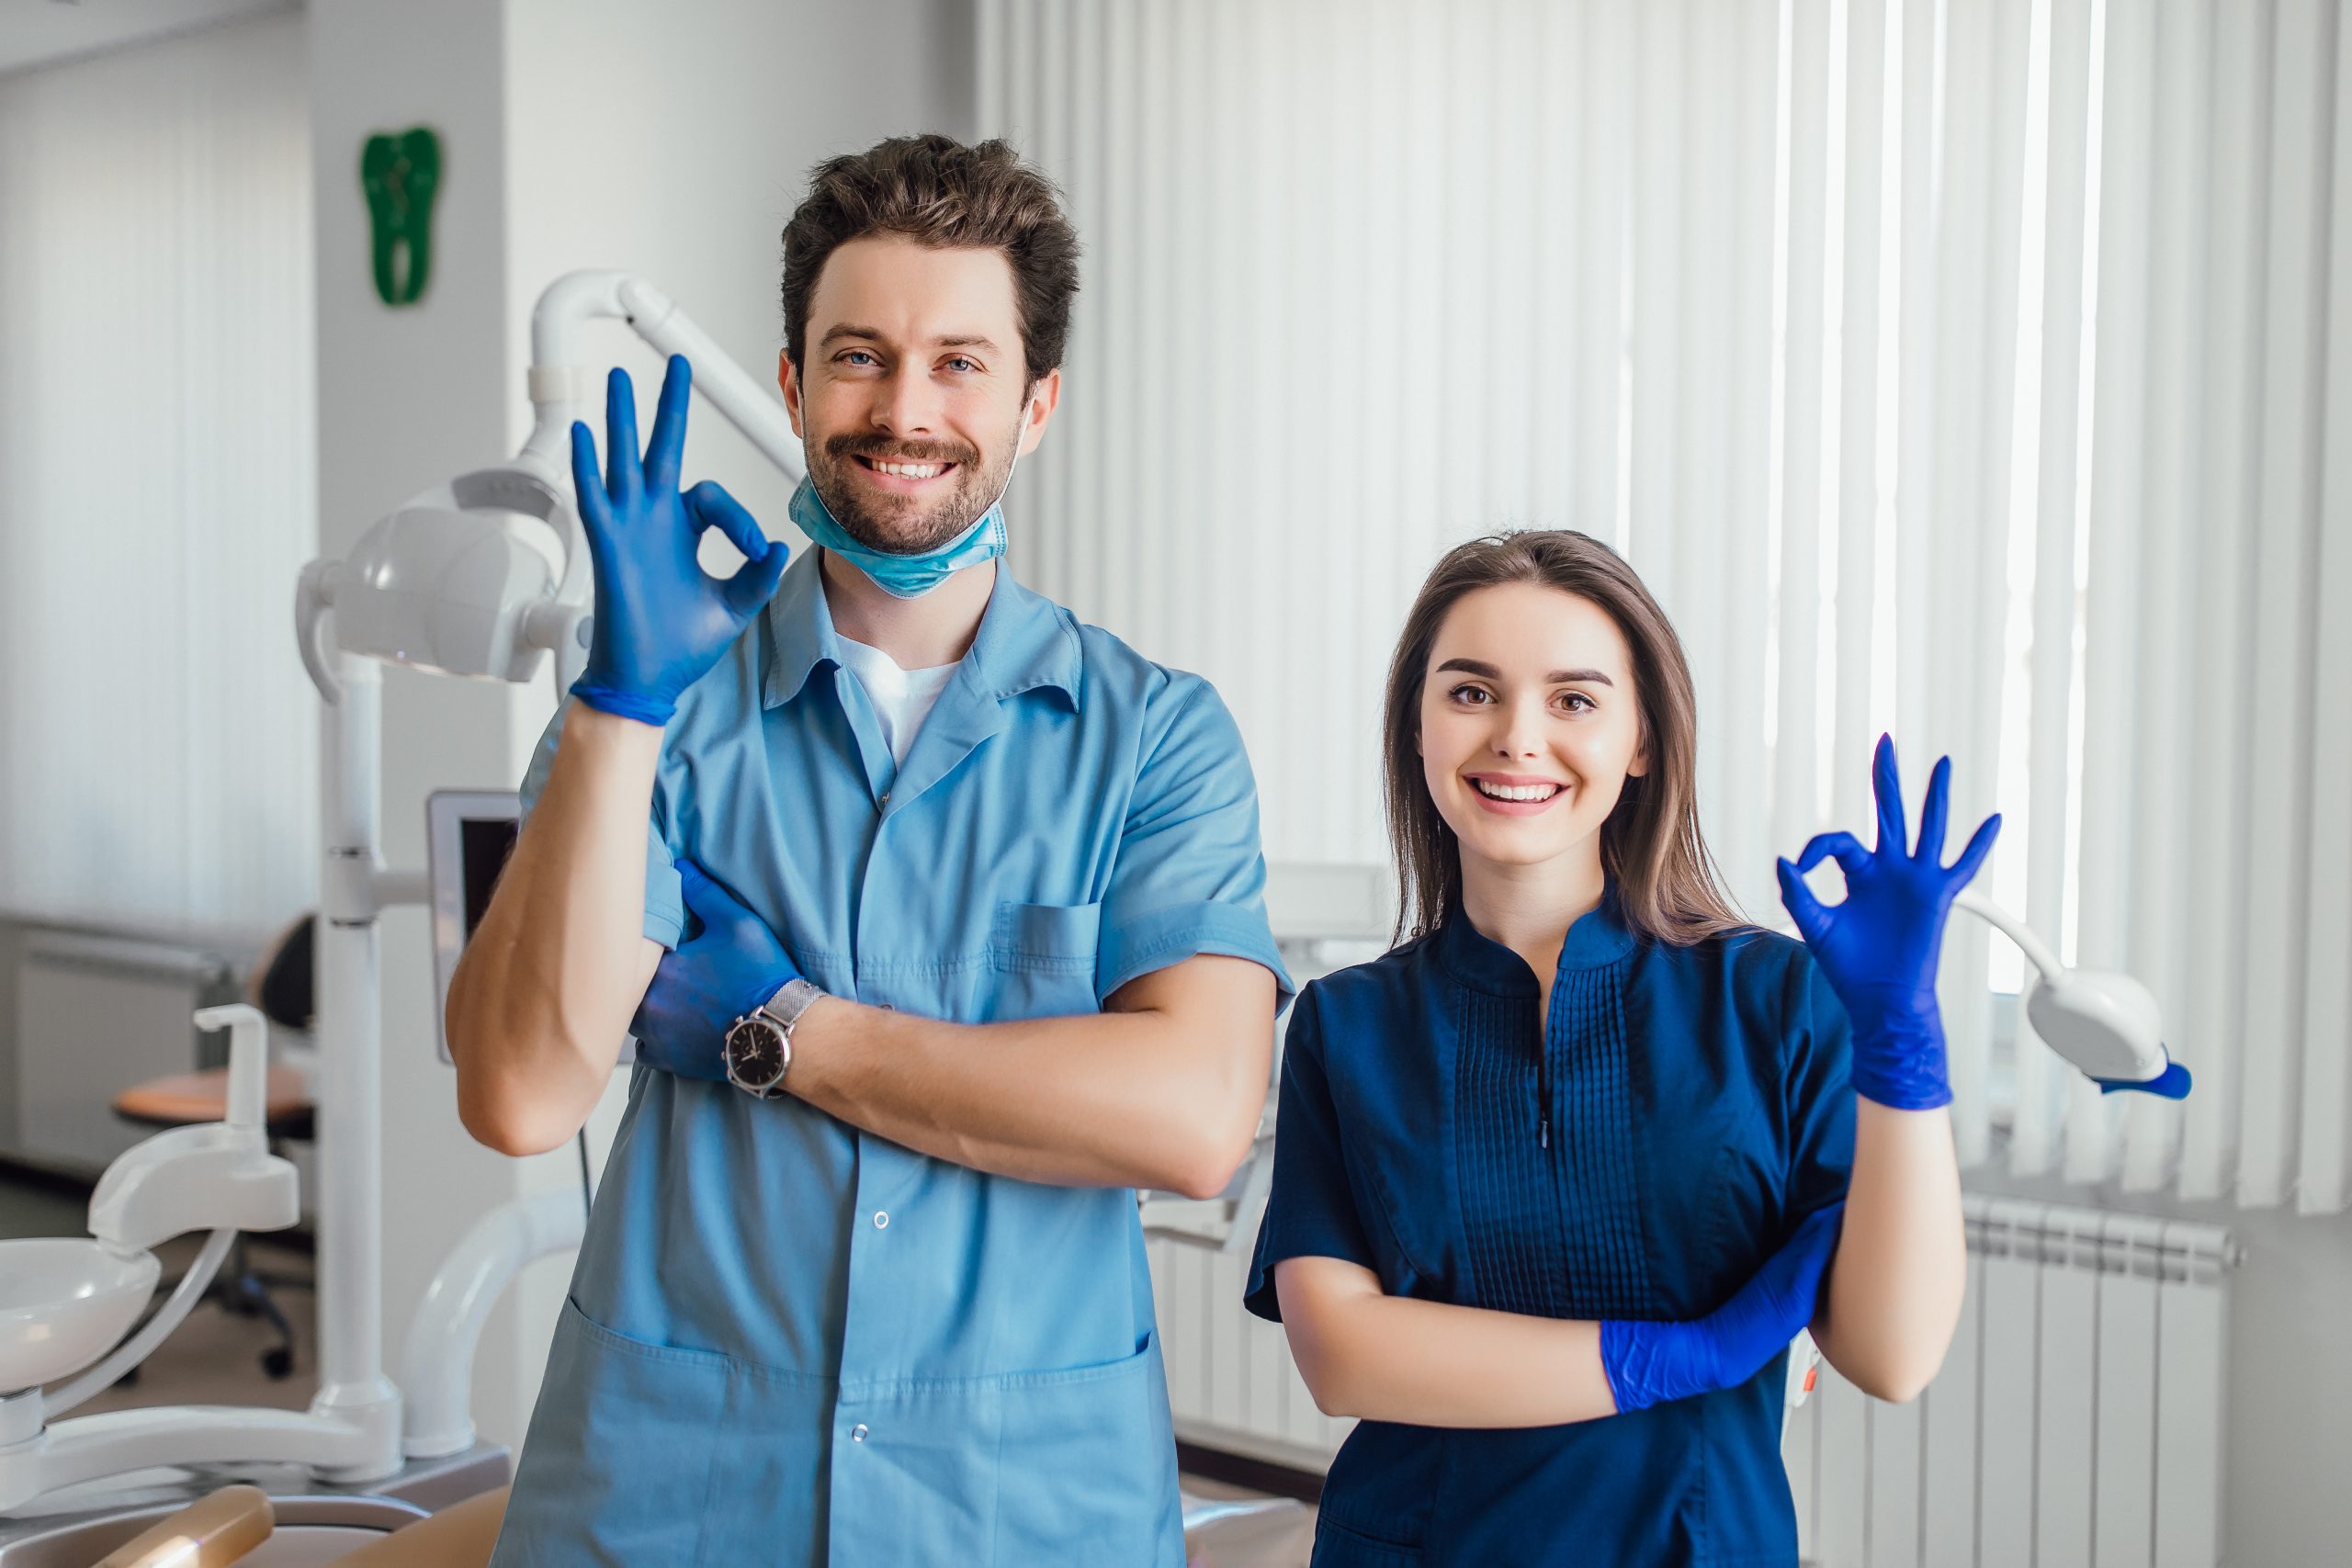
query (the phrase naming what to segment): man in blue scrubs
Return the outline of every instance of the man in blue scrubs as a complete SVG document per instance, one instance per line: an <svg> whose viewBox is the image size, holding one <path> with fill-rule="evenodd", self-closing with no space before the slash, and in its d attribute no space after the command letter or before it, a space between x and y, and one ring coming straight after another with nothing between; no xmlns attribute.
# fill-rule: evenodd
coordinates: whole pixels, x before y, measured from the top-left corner
<svg viewBox="0 0 2352 1568"><path fill-rule="evenodd" d="M466 1125L486 1143L516 1155L560 1146L595 1105L631 1021L645 1039L523 1452L497 1562L1181 1564L1173 1445L1133 1188L1216 1192L1247 1150L1262 1104L1283 976L1264 916L1254 788L1235 726L1206 682L1155 665L1008 576L998 498L1055 412L1078 247L1049 186L1001 144L895 141L822 166L786 233L784 393L810 462L793 517L819 546L791 563L716 485L678 490L688 372L674 361L641 465L628 380L616 372L601 480L587 432L575 430L576 475L598 578L590 664L529 770L526 829L451 989L448 1023ZM731 581L703 574L694 547L715 525L748 557Z"/></svg>

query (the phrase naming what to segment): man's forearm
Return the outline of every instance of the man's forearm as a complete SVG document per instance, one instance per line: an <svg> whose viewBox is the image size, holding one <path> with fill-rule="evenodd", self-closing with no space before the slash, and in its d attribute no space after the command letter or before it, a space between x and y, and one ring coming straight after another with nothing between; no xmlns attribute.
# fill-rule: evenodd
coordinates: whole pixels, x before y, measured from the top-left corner
<svg viewBox="0 0 2352 1568"><path fill-rule="evenodd" d="M984 1025L957 1025L829 998L812 1007L797 1026L786 1089L819 1109L903 1146L993 1174L1056 1185L1155 1188L1213 1196L1246 1155L1262 1109L1271 1057L1274 984L1265 968L1244 960L1201 956L1132 983L1104 1013Z"/></svg>
<svg viewBox="0 0 2352 1568"><path fill-rule="evenodd" d="M460 1115L475 1137L507 1153L528 1153L557 1145L582 1123L605 1088L650 969L642 926L646 825L662 731L575 703L568 716L549 776L452 981L447 1021L458 1074Z"/></svg>
<svg viewBox="0 0 2352 1568"><path fill-rule="evenodd" d="M1813 1328L1825 1357L1846 1379L1874 1396L1901 1402L1917 1396L1939 1370L1958 1321L1965 1288L1966 1258L1960 1190L1950 1118L1946 1110L1899 1111L1860 1098L1857 1108L1856 1151L1845 1221L1823 1313Z"/></svg>

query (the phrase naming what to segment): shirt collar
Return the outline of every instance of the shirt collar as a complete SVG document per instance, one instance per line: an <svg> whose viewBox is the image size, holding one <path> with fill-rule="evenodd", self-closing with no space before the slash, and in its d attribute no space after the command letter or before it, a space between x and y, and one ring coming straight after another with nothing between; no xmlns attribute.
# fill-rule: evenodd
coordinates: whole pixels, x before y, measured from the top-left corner
<svg viewBox="0 0 2352 1568"><path fill-rule="evenodd" d="M1001 558L989 599L967 657L976 690L998 701L1043 686L1059 690L1076 710L1081 688L1081 652L1074 619L1058 605L1016 582ZM842 665L842 644L825 597L817 548L810 548L787 570L765 613L771 638L771 654L763 686L763 707L775 707L793 701L820 664Z"/></svg>
<svg viewBox="0 0 2352 1568"><path fill-rule="evenodd" d="M1436 953L1448 974L1464 987L1496 995L1533 997L1538 994L1535 976L1519 953L1478 931L1456 901L1449 909L1437 935ZM1617 885L1613 877L1606 883L1600 903L1572 924L1564 942L1556 971L1561 975L1599 968L1615 962L1634 950L1637 940L1624 919Z"/></svg>

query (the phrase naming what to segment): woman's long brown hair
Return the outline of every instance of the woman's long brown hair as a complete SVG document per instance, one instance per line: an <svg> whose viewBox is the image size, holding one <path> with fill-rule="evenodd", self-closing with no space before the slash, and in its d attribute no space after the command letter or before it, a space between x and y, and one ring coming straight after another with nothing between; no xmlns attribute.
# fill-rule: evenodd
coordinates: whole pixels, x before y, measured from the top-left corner
<svg viewBox="0 0 2352 1568"><path fill-rule="evenodd" d="M1433 568L1407 616L1388 676L1384 712L1385 805L1401 897L1396 936L1405 941L1437 928L1461 896L1460 846L1429 793L1418 745L1420 703L1434 637L1453 604L1475 590L1521 581L1551 587L1593 603L1611 616L1630 648L1648 768L1643 776L1627 778L1620 800L1600 830L1603 870L1616 885L1623 917L1633 931L1661 942L1685 946L1747 925L1733 906L1700 830L1695 796L1696 703L1687 661L1672 626L1635 573L1613 549L1574 531L1521 531L1478 538L1453 548Z"/></svg>

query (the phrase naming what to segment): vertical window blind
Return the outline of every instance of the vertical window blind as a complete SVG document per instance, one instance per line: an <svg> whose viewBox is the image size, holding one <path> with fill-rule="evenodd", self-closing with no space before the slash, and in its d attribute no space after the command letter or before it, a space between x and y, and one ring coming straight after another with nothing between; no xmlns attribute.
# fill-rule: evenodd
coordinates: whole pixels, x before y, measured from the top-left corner
<svg viewBox="0 0 2352 1568"><path fill-rule="evenodd" d="M1939 752L1955 758L1954 820L2006 814L1987 888L2083 964L2127 969L2153 987L2198 1091L2185 1105L2100 1095L2018 1027L2013 1052L1995 1052L1998 993L2023 984L2020 964L1972 920L1954 923L1945 982L1963 1159L2099 1185L2332 1213L2346 1206L2352 1057L2352 109L2337 92L2351 43L2336 0L982 0L978 28L983 129L1010 138L1061 183L1089 250L1061 414L1015 495L1015 569L1155 657L1209 674L1237 713L1260 774L1269 855L1290 860L1380 860L1376 706L1386 658L1412 592L1442 547L1500 526L1577 526L1623 548L1677 622L1702 699L1702 802L1708 838L1751 916L1780 919L1770 863L1823 827L1867 828L1870 746L1891 729L1917 791Z"/></svg>
<svg viewBox="0 0 2352 1568"><path fill-rule="evenodd" d="M285 12L100 57L0 77L0 909L167 933L260 935L314 898L317 776L314 700L294 652L290 608L297 572L316 547L309 134L301 17Z"/></svg>

